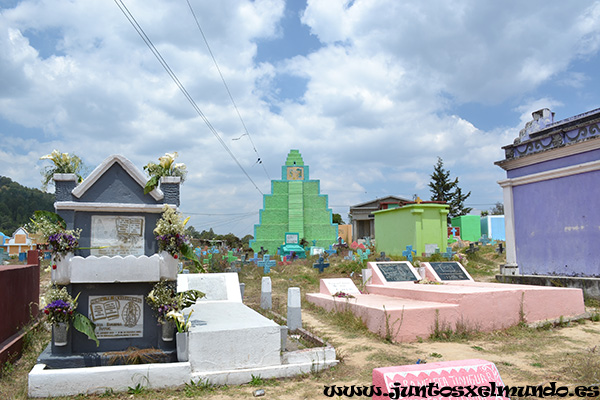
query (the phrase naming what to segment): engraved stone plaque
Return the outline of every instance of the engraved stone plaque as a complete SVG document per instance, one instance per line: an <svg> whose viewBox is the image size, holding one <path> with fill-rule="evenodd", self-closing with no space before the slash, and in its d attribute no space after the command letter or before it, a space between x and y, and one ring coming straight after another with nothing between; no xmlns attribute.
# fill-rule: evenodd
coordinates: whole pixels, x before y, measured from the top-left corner
<svg viewBox="0 0 600 400"><path fill-rule="evenodd" d="M137 256L144 255L145 240L144 237L144 227L145 221L144 217L138 216L104 216L94 215L91 219L91 255L101 256L105 255L110 256L118 255L123 256L132 255Z"/></svg>
<svg viewBox="0 0 600 400"><path fill-rule="evenodd" d="M98 339L109 339L126 338L143 337L143 316L144 300L142 295L110 295L106 296L89 296L89 317L92 322L96 324L96 328L95 332Z"/></svg>

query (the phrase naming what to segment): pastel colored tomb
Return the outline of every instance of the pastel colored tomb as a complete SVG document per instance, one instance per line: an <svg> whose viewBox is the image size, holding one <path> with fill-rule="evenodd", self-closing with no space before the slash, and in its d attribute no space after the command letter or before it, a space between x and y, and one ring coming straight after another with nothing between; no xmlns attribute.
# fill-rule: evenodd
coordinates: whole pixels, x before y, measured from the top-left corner
<svg viewBox="0 0 600 400"><path fill-rule="evenodd" d="M422 263L428 281L438 281L439 284L415 284L422 277L408 261L392 262L368 262L371 278L364 288L368 294L362 294L347 290L353 296L339 297L332 296L331 282L321 284L320 293L306 294L307 300L328 310L350 310L364 321L371 331L385 337L390 336L395 342L412 341L430 336L436 323L454 329L458 321L478 330L490 331L515 325L522 320L527 323L580 315L585 312L582 291L575 289L492 283L475 282L458 262L442 263Z"/></svg>

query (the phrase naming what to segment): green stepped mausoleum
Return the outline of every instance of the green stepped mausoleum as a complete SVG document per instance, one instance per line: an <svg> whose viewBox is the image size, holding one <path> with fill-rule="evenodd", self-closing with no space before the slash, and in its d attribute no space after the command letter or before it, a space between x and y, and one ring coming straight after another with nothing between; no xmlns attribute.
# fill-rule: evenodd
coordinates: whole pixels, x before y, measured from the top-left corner
<svg viewBox="0 0 600 400"><path fill-rule="evenodd" d="M332 211L328 207L328 196L320 194L320 180L309 180L309 167L305 165L298 150L291 150L282 169L282 179L271 181L272 194L264 195L263 208L260 212L259 224L254 227L254 240L250 241L250 245L254 251L259 252L262 246L270 254L276 254L277 248L283 244L287 233L298 233L300 238L304 238L311 246L315 240L317 246L327 248L336 242L338 233L338 225L332 223Z"/></svg>

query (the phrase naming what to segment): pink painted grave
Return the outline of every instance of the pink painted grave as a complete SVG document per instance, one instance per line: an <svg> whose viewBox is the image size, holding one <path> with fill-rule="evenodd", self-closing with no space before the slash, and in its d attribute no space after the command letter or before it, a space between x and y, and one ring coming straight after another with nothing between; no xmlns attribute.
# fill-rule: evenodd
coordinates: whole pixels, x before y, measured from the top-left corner
<svg viewBox="0 0 600 400"><path fill-rule="evenodd" d="M405 261L369 262L368 267L371 271L371 279L365 286L365 294L350 292L352 297L334 297L331 288L322 282L319 293L306 294L307 300L330 311L351 311L362 319L371 331L385 337L390 336L395 342L412 341L430 336L436 323L440 326L455 329L458 322L474 330L489 331L510 327L522 321L528 323L582 315L585 311L582 291L577 289L494 283L474 282L460 264L436 270L428 263L424 263L427 279L440 284L416 284L420 277L412 265ZM452 278L444 281L441 277Z"/></svg>
<svg viewBox="0 0 600 400"><path fill-rule="evenodd" d="M382 400L391 398L416 399L445 399L449 398L458 399L482 399L486 398L507 399L509 397L502 397L502 392L496 388L505 386L494 363L478 359L464 360L379 368L373 369L373 386L381 389L381 394L372 398ZM452 392L455 396L443 396ZM397 393L408 395L398 397ZM410 386L416 387L411 390ZM471 389L471 393L467 387Z"/></svg>

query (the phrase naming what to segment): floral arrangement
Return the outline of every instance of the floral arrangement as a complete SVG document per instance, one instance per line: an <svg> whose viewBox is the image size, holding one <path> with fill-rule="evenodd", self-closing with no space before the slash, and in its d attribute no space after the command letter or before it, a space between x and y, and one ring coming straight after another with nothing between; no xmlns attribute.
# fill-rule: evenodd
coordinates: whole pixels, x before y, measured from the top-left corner
<svg viewBox="0 0 600 400"><path fill-rule="evenodd" d="M55 287L49 291L48 298L49 303L44 307L43 311L46 315L49 323L69 322L73 319L73 314L77 306L77 296L74 300L65 287L59 289Z"/></svg>
<svg viewBox="0 0 600 400"><path fill-rule="evenodd" d="M55 286L48 291L48 303L42 310L51 324L62 323L67 323L72 322L74 328L96 342L99 347L99 342L95 334L95 325L84 315L76 311L79 293L74 299L69 293L65 287L59 288Z"/></svg>
<svg viewBox="0 0 600 400"><path fill-rule="evenodd" d="M169 311L166 316L174 321L176 328L179 333L188 332L191 327L190 317L193 312L193 309L185 318L182 312L174 311Z"/></svg>
<svg viewBox="0 0 600 400"><path fill-rule="evenodd" d="M419 284L434 285L442 285L443 283L444 282L433 281L426 278L420 280L414 281L415 284Z"/></svg>
<svg viewBox="0 0 600 400"><path fill-rule="evenodd" d="M26 226L27 230L32 233L38 235L51 246L51 250L56 261L60 260L62 256L74 251L79 245L80 229L74 230L67 230L65 221L61 217L56 214L51 212L38 210L34 214L30 221ZM56 269L56 264L53 264L53 269Z"/></svg>
<svg viewBox="0 0 600 400"><path fill-rule="evenodd" d="M159 158L159 163L150 162L145 166L143 167L150 177L145 186L144 190L144 194L147 194L157 187L161 177L166 176L175 176L181 178L181 183L183 183L187 174L187 170L185 164L181 163L175 163L174 161L178 156L177 151L172 153L167 153L163 156Z"/></svg>
<svg viewBox="0 0 600 400"><path fill-rule="evenodd" d="M166 251L177 259L179 254L193 261L197 269L202 270L202 266L193 250L193 246L190 241L189 237L185 233L185 226L190 217L183 220L181 214L176 211L167 205L164 204L162 216L158 221L156 227L153 231L156 237L158 243L159 251Z"/></svg>
<svg viewBox="0 0 600 400"><path fill-rule="evenodd" d="M466 256L464 254L460 253L457 253L453 255L452 259L459 262L464 266L466 266L468 264L468 260Z"/></svg>
<svg viewBox="0 0 600 400"><path fill-rule="evenodd" d="M342 298L355 298L355 296L351 294L343 292L344 291L338 291L332 295L333 297Z"/></svg>
<svg viewBox="0 0 600 400"><path fill-rule="evenodd" d="M175 289L175 282L162 280L155 284L153 288L146 297L146 301L151 308L156 312L159 322L165 322L169 320L175 320L176 324L180 321L179 317L174 314L196 303L196 300L205 296L203 292L196 290L190 290L178 293ZM184 320L184 326L187 324Z"/></svg>
<svg viewBox="0 0 600 400"><path fill-rule="evenodd" d="M57 150L53 150L51 154L45 155L40 158L40 160L48 160L52 161L53 165L45 167L45 168L42 172L43 179L42 180L42 186L45 191L48 185L52 180L54 174L61 173L72 173L77 175L79 183L83 180L82 176L80 174L84 167L81 159L75 155L70 155L67 153L62 153Z"/></svg>

